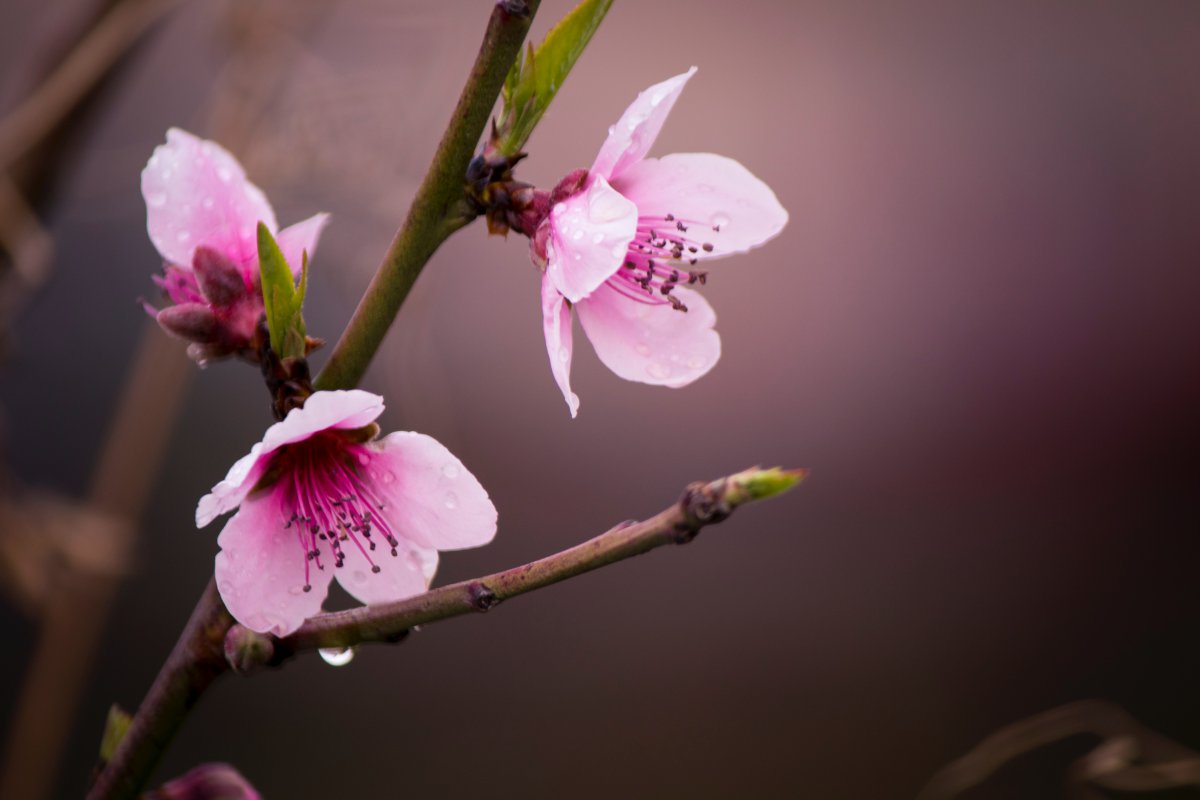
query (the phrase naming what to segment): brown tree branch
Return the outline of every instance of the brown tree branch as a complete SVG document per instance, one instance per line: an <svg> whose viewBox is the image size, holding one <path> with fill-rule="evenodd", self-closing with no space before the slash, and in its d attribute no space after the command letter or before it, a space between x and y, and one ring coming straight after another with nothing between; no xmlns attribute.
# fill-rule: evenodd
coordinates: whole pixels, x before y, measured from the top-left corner
<svg viewBox="0 0 1200 800"><path fill-rule="evenodd" d="M805 477L806 471L754 468L709 482L688 485L680 501L642 522L628 521L584 543L536 561L487 576L435 589L407 600L318 615L307 621L299 630L282 639L259 634L235 624L226 638L226 652L234 669L241 672L280 664L297 653L322 648L342 648L366 643L399 641L415 626L475 612L485 612L502 601L669 544L689 543L703 527L725 520L738 506L786 491Z"/></svg>

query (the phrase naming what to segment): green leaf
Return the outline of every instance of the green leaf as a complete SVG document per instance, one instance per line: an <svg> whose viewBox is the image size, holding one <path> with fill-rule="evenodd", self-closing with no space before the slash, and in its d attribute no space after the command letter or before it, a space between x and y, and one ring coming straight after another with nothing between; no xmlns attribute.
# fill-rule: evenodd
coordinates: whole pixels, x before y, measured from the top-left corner
<svg viewBox="0 0 1200 800"><path fill-rule="evenodd" d="M280 359L305 356L305 339L306 331L302 313L302 307L307 288L307 254L303 253L300 286L296 287L294 276L274 238L264 224L260 222L258 226L258 247L262 290L271 347Z"/></svg>
<svg viewBox="0 0 1200 800"><path fill-rule="evenodd" d="M501 153L511 157L521 150L612 5L612 0L584 0L548 32L536 51L530 46L524 59L518 57L507 76L503 93L504 101L497 146Z"/></svg>
<svg viewBox="0 0 1200 800"><path fill-rule="evenodd" d="M100 747L100 758L102 762L110 762L121 741L125 736L132 721L132 717L117 705L113 704L109 710L105 725Z"/></svg>

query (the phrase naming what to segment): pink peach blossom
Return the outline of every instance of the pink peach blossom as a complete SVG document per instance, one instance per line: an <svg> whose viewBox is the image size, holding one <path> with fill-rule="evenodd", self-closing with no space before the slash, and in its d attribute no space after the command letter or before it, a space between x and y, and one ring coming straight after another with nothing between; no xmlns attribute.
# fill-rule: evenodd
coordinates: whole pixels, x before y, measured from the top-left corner
<svg viewBox="0 0 1200 800"><path fill-rule="evenodd" d="M384 409L383 398L361 390L317 392L266 431L264 436L197 505L196 523L201 528L223 513L237 509L220 534L214 572L221 597L232 615L249 629L284 636L319 611L333 577L355 598L367 604L397 600L426 591L436 569L439 551L480 546L493 540L498 515L484 488L453 454L430 436L398 431L376 441L374 421Z"/></svg>
<svg viewBox="0 0 1200 800"><path fill-rule="evenodd" d="M789 218L770 188L735 160L707 153L684 153L655 158L646 157L679 94L696 67L643 91L614 125L586 177L579 175L577 190L556 204L531 241L535 262L544 265L542 300L544 332L553 374L574 417L580 403L568 384L571 358L571 308L575 311L600 360L621 378L679 388L708 373L721 355L712 306L690 286L705 283L706 273L692 269L697 263L749 250L776 236Z"/></svg>
<svg viewBox="0 0 1200 800"><path fill-rule="evenodd" d="M141 175L141 188L147 208L147 228L151 240L164 261L164 275L155 279L174 305L160 311L147 307L167 331L193 342L190 352L199 361L247 351L263 309L257 254L257 226L260 221L274 234L291 268L298 276L304 251L312 255L329 215L321 213L280 231L273 210L262 191L248 180L238 160L217 144L172 127L167 133L167 143L156 148Z"/></svg>

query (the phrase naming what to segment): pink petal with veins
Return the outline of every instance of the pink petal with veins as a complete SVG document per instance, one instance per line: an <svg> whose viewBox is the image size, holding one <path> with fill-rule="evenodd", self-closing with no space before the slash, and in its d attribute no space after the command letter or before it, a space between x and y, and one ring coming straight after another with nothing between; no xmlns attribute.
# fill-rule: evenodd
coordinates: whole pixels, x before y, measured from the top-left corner
<svg viewBox="0 0 1200 800"><path fill-rule="evenodd" d="M307 580L310 589L305 591L306 547L297 539L303 526L281 527L290 512L281 507L281 493L273 491L265 491L243 502L239 511L226 523L217 540L221 550L215 557L215 577L219 592L226 607L240 623L257 632L285 636L295 630L308 618L319 612L335 570L327 561L325 570L310 569Z"/></svg>
<svg viewBox="0 0 1200 800"><path fill-rule="evenodd" d="M262 220L272 232L278 229L274 212L261 190L247 179L244 170L232 155L214 142L202 140L187 132L173 128L167 132L167 144L157 147L142 173L141 186L147 209L147 228L151 240L165 261L183 269L190 269L195 247L202 244L219 250L244 267L257 262L256 225Z"/></svg>
<svg viewBox="0 0 1200 800"><path fill-rule="evenodd" d="M684 386L708 372L719 359L721 348L719 336L713 328L716 318L711 307L700 293L679 287L673 291L687 307L688 312L676 311L668 303L650 304L632 299L606 285L575 306L582 325L600 360L617 375L627 380L672 387Z"/></svg>
<svg viewBox="0 0 1200 800"><path fill-rule="evenodd" d="M330 217L329 213L318 213L312 217L283 229L276 237L277 242L294 275L300 277L303 261L302 255L306 252L309 260L311 261L321 234Z"/></svg>
<svg viewBox="0 0 1200 800"><path fill-rule="evenodd" d="M593 164L591 172L613 181L620 177L624 171L647 155L684 86L698 68L692 67L687 72L652 86L641 92L624 113L619 121L612 127Z"/></svg>
<svg viewBox="0 0 1200 800"><path fill-rule="evenodd" d="M571 311L564 298L554 286L549 277L544 275L542 281L542 304L544 336L554 378L561 391L573 418L578 414L579 398L570 388L570 373L573 350Z"/></svg>
<svg viewBox="0 0 1200 800"><path fill-rule="evenodd" d="M497 513L486 491L470 471L448 449L431 437L414 432L395 432L368 446L373 452L367 472L380 475L374 479L374 488L384 502L384 509L397 535L419 547L441 550L453 550L480 546L489 543L496 534Z"/></svg>
<svg viewBox="0 0 1200 800"><path fill-rule="evenodd" d="M614 182L614 187L637 205L639 217L665 217L668 213L688 228L686 236L690 239L711 244L713 250L702 249L694 255L702 260L743 252L760 245L777 235L788 221L788 214L770 188L737 161L718 155L704 153L667 155L659 159L647 159L634 164Z"/></svg>
<svg viewBox="0 0 1200 800"><path fill-rule="evenodd" d="M587 296L621 267L629 244L636 234L638 211L636 205L611 187L602 176L594 176L585 190L556 205L548 220L551 232L547 248L547 276L562 295L572 302Z"/></svg>

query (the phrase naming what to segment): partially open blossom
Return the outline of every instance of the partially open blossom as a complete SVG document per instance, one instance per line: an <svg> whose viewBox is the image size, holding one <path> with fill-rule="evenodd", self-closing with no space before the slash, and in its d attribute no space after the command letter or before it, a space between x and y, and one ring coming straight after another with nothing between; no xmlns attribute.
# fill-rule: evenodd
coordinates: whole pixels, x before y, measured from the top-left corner
<svg viewBox="0 0 1200 800"><path fill-rule="evenodd" d="M197 505L196 523L201 528L221 514L238 508L218 537L215 574L220 595L232 615L248 629L285 636L319 611L334 576L348 593L366 604L394 601L425 591L436 569L439 551L486 545L495 536L497 513L484 488L453 454L429 435L398 431L375 441L378 429L374 422L384 409L382 397L360 390L317 392L266 431L264 436Z"/></svg>
<svg viewBox="0 0 1200 800"><path fill-rule="evenodd" d="M188 352L199 361L237 354L254 358L253 343L256 327L263 308L259 276L256 228L260 221L272 232L292 270L299 274L304 251L311 257L329 215L318 214L279 232L274 211L261 190L248 180L238 160L217 144L172 127L167 133L167 143L156 148L142 173L141 186L146 205L148 235L164 261L164 275L154 278L174 305L161 310L148 308L165 330L193 342Z"/></svg>
<svg viewBox="0 0 1200 800"><path fill-rule="evenodd" d="M712 307L691 286L705 283L706 273L694 267L701 262L748 250L778 235L789 217L770 188L735 160L708 153L671 154L658 159L645 157L694 69L644 90L612 127L590 170L569 175L554 192L552 210L530 241L535 261L544 267L542 298L545 337L554 376L574 417L579 401L568 385L572 350L570 313L573 306L600 360L621 378L680 388L705 374L719 360L720 348Z"/></svg>

